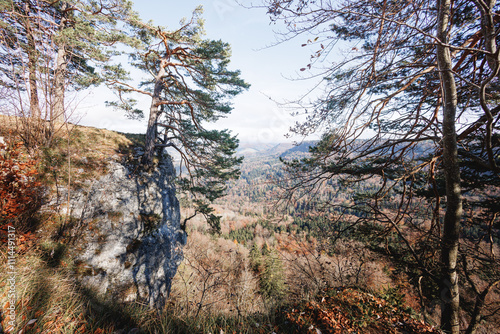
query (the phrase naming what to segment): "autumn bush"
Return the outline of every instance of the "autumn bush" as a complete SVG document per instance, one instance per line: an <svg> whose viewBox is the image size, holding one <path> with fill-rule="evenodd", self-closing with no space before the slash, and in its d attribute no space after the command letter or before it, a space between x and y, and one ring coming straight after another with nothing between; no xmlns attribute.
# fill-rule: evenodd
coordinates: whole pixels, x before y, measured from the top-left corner
<svg viewBox="0 0 500 334"><path fill-rule="evenodd" d="M353 240L338 240L332 248L330 253L326 252L318 245L297 236L295 237L281 238L280 243L281 253L286 271L290 299L295 301L310 300L325 289L340 287L359 287L373 290L377 290L392 283L390 278L384 271L384 262L368 249L361 243Z"/></svg>
<svg viewBox="0 0 500 334"><path fill-rule="evenodd" d="M0 143L0 225L2 229L8 224L10 224L20 231L26 231L32 229L33 216L40 206L43 192L41 184L38 180L38 161L23 150L22 143L18 142L16 143Z"/></svg>
<svg viewBox="0 0 500 334"><path fill-rule="evenodd" d="M357 289L349 288L326 289L317 295L313 300L292 305L282 310L283 316L287 319L289 332L298 333L389 333L393 334L400 333L414 334L421 333L441 333L438 329L424 323L413 310L405 305L403 296L396 289L388 289L382 293L374 294Z"/></svg>

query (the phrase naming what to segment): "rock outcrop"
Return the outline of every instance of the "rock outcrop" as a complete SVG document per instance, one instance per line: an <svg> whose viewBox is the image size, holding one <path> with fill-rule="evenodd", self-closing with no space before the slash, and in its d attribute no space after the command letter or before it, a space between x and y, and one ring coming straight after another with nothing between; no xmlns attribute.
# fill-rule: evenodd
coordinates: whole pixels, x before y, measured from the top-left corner
<svg viewBox="0 0 500 334"><path fill-rule="evenodd" d="M170 289L171 281L182 259L182 249L186 242L186 233L180 229L180 211L173 181L176 174L169 156L164 156L158 166L153 172L132 172L132 168L115 161L109 162L108 173L92 183L87 190L75 193L71 197L71 215L75 223L72 233L75 240L73 250L79 279L86 286L122 301L140 300L153 307L162 308Z"/></svg>

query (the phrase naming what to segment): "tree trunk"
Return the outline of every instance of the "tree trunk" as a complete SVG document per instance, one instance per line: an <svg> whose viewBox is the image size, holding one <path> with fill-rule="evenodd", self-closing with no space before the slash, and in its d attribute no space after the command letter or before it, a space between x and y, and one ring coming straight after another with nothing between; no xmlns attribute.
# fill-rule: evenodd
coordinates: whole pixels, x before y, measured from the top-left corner
<svg viewBox="0 0 500 334"><path fill-rule="evenodd" d="M483 2L485 6L478 5L478 7L481 13L481 29L483 34L484 42L484 46L486 50L491 53L486 55L486 59L491 70L496 71L497 62L497 58L495 54L497 50L497 35L495 25L495 13L492 11L496 3L496 0L487 0Z"/></svg>
<svg viewBox="0 0 500 334"><path fill-rule="evenodd" d="M151 103L148 124L146 135L145 144L145 151L141 161L142 164L146 169L152 167L156 143L157 133L157 122L160 115L160 111L161 93L164 88L163 78L165 74L164 61L162 61L159 72L155 79L155 86Z"/></svg>
<svg viewBox="0 0 500 334"><path fill-rule="evenodd" d="M60 45L58 50L57 57L56 69L54 75L53 100L52 110L51 117L51 122L57 122L61 123L65 122L65 108L64 104L65 88L66 59L66 51L64 45Z"/></svg>
<svg viewBox="0 0 500 334"><path fill-rule="evenodd" d="M446 333L459 334L459 290L457 268L457 261L459 244L460 222L462 214L462 204L459 163L457 155L457 146L455 122L457 103L457 95L455 81L453 73L449 46L437 45L437 56L443 101L443 169L446 185L446 210L444 221L442 240L442 252L441 256L442 264L441 289L441 327ZM450 18L451 0L438 0L438 15L437 38L442 43L448 43L447 30Z"/></svg>
<svg viewBox="0 0 500 334"><path fill-rule="evenodd" d="M157 122L159 114L159 108L157 104L158 100L153 97L152 104L151 102L148 124L145 141L145 151L141 161L142 165L146 168L150 168L152 166L157 134Z"/></svg>
<svg viewBox="0 0 500 334"><path fill-rule="evenodd" d="M53 103L51 107L51 117L50 119L53 127L54 122L65 123L65 108L64 104L65 90L65 80L67 64L67 57L66 46L63 37L63 41L58 42L57 48L58 47L56 63L56 67L54 73L53 99ZM64 2L61 5L61 21L59 27L59 32L62 32L66 26L66 12L68 4Z"/></svg>
<svg viewBox="0 0 500 334"><path fill-rule="evenodd" d="M472 318L471 319L468 327L465 334L475 334L477 330L481 320L481 312L484 307L485 303L486 296L489 291L490 290L485 290L480 295L476 296L476 299Z"/></svg>
<svg viewBox="0 0 500 334"><path fill-rule="evenodd" d="M19 22L25 31L27 43L23 48L27 55L28 59L27 67L28 71L28 86L30 105L29 115L24 115L36 119L41 118L40 105L39 105L37 73L38 68L37 63L38 65L37 49L34 34L38 28L33 26L33 21L34 17L31 15L32 11L31 2L26 2L25 4L17 6L13 4L13 11L19 12L21 19Z"/></svg>
<svg viewBox="0 0 500 334"><path fill-rule="evenodd" d="M24 133L26 142L29 147L35 147L44 143L45 137L45 124L42 119L42 117L38 92L38 62L37 47L35 38L38 28L33 20L31 4L27 2L24 8L24 17L21 23L25 30L27 43L25 49L28 59L27 65L28 73L29 110L29 115L25 115L25 111L23 109L22 112L23 116L28 116L23 120L24 126Z"/></svg>
<svg viewBox="0 0 500 334"><path fill-rule="evenodd" d="M27 49L28 57L29 83L30 101L30 115L33 119L40 120L41 116L38 93L37 84L37 65L36 46L34 38L31 32L31 29L27 29L28 51Z"/></svg>

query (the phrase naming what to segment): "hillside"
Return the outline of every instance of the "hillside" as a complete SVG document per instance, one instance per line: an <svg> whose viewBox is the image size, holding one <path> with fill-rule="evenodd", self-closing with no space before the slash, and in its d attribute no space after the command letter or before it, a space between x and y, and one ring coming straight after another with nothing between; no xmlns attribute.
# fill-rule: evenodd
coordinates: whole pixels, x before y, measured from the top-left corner
<svg viewBox="0 0 500 334"><path fill-rule="evenodd" d="M405 304L423 312L427 321L435 324L439 322L436 308L439 289L431 280L425 281L417 269L419 265L404 244L408 239L413 251L421 252L431 268L438 271L436 255L439 251L439 245L426 234L418 235L429 228L430 212L425 210L426 203L424 198L416 200L417 205L409 208L411 215L396 228L366 219L366 209L358 205L356 198L359 194L376 192L380 179L368 179L352 188L346 187L341 178L331 179L314 194L304 194L294 202L279 201L283 192L275 181L284 176L279 158L301 158L307 156L306 147L290 148L286 145L272 145L245 155L240 179L230 183L228 196L217 202L217 212L224 216L223 234L225 238L252 248L256 243L274 246L286 264L290 281L288 287L294 290L298 282L299 290L290 291L293 296L315 295L309 289L326 286L362 285L372 291L390 287L405 295ZM473 248L475 243L482 254L494 254L498 251L500 235L497 227L486 232L484 222L479 219L463 228L463 244ZM396 217L400 205L398 192L394 191L382 204L386 217ZM488 298L490 310L494 313L494 305L498 305L500 291L495 287ZM494 315L479 333L493 333L499 319ZM474 302L474 292L466 289L461 293L471 306ZM426 142L414 150L424 156L429 148ZM473 193L464 193L465 198L473 203L480 195ZM192 228L197 231L204 231L199 222L193 222ZM480 217L481 210L473 209L467 215ZM488 278L483 276L476 281L486 287ZM478 262L471 262L476 269L481 270ZM498 189L491 188L487 191L498 193ZM245 145L245 150L251 149L252 145ZM491 235L490 241L481 242ZM489 272L492 278L497 274ZM476 253L470 251L471 258Z"/></svg>
<svg viewBox="0 0 500 334"><path fill-rule="evenodd" d="M188 237L183 259L172 282L171 291L164 310L158 314L138 302L117 303L106 296L81 285L79 278L86 269L73 254L74 241L67 208L70 204L61 192L65 188L74 192L85 191L94 180L108 176L110 163L120 162L136 170L141 137L93 128L70 125L56 135L51 149L29 152L19 146L19 156L24 161L36 161L41 203L21 224L16 236L17 329L27 333L207 333L212 332L275 333L331 333L348 330L375 333L432 333L436 331L418 319L419 304L413 288L405 283L404 274L392 272L390 259L383 260L361 242L344 239L328 252L323 251L322 240L298 225L293 230L287 229L297 216L281 214L271 208L274 188L268 177L279 172L278 156L291 149L286 145L268 147L267 152L248 156L242 167L242 177L231 185L228 196L218 201L217 213L222 215L222 235L210 235L204 221L197 219L187 222ZM14 121L2 123L0 136L9 144L19 140ZM99 213L110 223L120 219L120 212ZM6 310L11 306L5 289L0 301ZM183 204L183 218L190 214L191 205L186 200ZM1 319L3 328L8 328L8 318L5 312ZM1 275L0 285L6 288L8 276ZM362 299L367 307L360 309L353 308Z"/></svg>

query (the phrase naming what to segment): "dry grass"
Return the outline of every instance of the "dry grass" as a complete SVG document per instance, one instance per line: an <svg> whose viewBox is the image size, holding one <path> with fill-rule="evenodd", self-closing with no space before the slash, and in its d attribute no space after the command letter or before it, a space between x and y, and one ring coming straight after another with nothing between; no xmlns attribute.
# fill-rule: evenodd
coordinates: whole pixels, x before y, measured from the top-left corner
<svg viewBox="0 0 500 334"><path fill-rule="evenodd" d="M103 129L99 129L72 125L68 125L67 130L54 139L54 145L43 150L44 168L43 172L48 176L47 180L50 185L63 185L70 184L77 189L85 186L86 182L90 180L96 180L107 172L107 166L109 161L113 160L117 161L134 160L134 147L140 142L140 136L126 135Z"/></svg>
<svg viewBox="0 0 500 334"><path fill-rule="evenodd" d="M98 296L81 286L73 279L71 259L62 252L51 252L51 247L57 250L57 245L43 243L20 255L16 262L16 289L17 293L16 310L16 324L14 328L9 328L7 315L9 303L7 284L8 275L4 271L0 276L0 303L3 313L0 317L0 322L7 333L65 333L69 334L80 333L85 334L126 333L215 333L236 331L240 333L268 333L261 331L265 322L267 327L274 326L266 315L255 313L238 316L216 311L214 304L210 312L205 308L199 315L192 312L186 313L181 302L177 303L172 299L165 309L159 313L144 306L136 303L123 304L119 305L103 296ZM251 304L253 295L247 296L240 295L240 301ZM220 292L216 294L212 291L211 296L207 296L206 303L215 296L220 297ZM239 291L240 286L234 285L232 289L233 293ZM228 288L226 298L236 301L230 294ZM1 254L5 256L5 250L2 246ZM231 260L226 263L231 268ZM230 282L223 284L228 287ZM6 259L2 258L4 264Z"/></svg>
<svg viewBox="0 0 500 334"><path fill-rule="evenodd" d="M17 332L21 330L40 333L59 332L67 333L76 331L82 324L80 316L82 313L82 305L75 296L75 286L71 279L57 270L45 265L40 256L32 254L18 258L16 266L17 271L16 280L17 294L16 313L17 326L12 332ZM2 306L8 302L4 293L1 297ZM0 284L4 286L6 276L3 276ZM4 328L8 329L7 323L3 323Z"/></svg>
<svg viewBox="0 0 500 334"><path fill-rule="evenodd" d="M124 134L104 129L82 126L67 123L60 126L60 130L55 133L49 146L39 148L36 152L41 162L40 169L44 184L51 186L54 192L57 186L69 187L73 189L78 189L86 186L90 180L94 180L106 173L108 162L112 160L119 161L126 161L133 164L135 159L135 150L143 141L144 135ZM0 136L11 142L21 140L20 120L16 117L0 115Z"/></svg>

